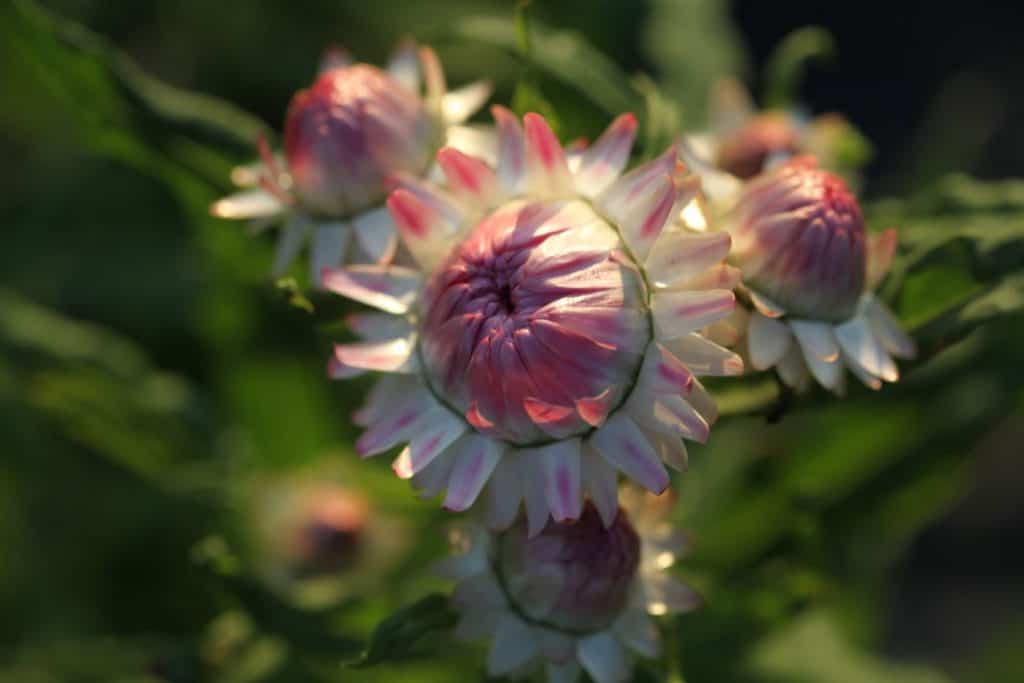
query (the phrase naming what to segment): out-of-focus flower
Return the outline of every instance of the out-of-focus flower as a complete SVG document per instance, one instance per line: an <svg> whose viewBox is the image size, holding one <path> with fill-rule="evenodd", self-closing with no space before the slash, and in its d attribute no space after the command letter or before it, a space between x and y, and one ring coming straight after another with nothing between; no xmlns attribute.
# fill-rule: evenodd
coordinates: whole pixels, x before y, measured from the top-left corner
<svg viewBox="0 0 1024 683"><path fill-rule="evenodd" d="M290 527L283 530L285 534L281 540L282 547L294 572L299 575L311 575L337 572L352 567L357 560L363 543L368 511L368 501L358 494L335 487L323 486L309 491L299 503L299 507Z"/></svg>
<svg viewBox="0 0 1024 683"><path fill-rule="evenodd" d="M575 524L550 522L537 537L530 537L523 521L498 534L472 524L455 525L449 533L454 555L437 564L438 573L457 582L451 601L460 615L454 635L461 640L492 639L487 665L489 676L522 677L543 669L551 683L574 683L583 669L596 683L619 683L629 680L633 669L632 655L654 658L660 654L660 637L652 616L689 611L699 606L701 600L692 590L670 577L667 571L685 552L685 537L663 520L668 494L659 497L634 491L624 494L622 505L610 527L603 526L599 514L589 502Z"/></svg>
<svg viewBox="0 0 1024 683"><path fill-rule="evenodd" d="M722 214L718 224L732 234L734 246L728 259L742 270L743 283L739 289L746 307L708 333L725 345L742 344L750 367L758 371L775 367L784 383L799 390L807 387L810 377L837 394L845 393L845 367L849 369L869 387L878 390L884 382L894 382L900 377L894 358L914 358L915 346L888 308L872 294L889 270L898 238L892 228L874 235L867 233L859 204L842 178L819 167L813 157L794 157L744 183L694 162L709 182L705 185L719 193L709 195L710 211Z"/></svg>
<svg viewBox="0 0 1024 683"><path fill-rule="evenodd" d="M869 142L839 113L829 113L813 118L799 110L757 110L748 92L740 82L731 78L724 78L712 89L708 131L688 135L688 143L697 155L724 171L741 179L750 179L771 166L797 154L809 154L815 156L824 168L840 173L850 182L855 182L857 171L871 156Z"/></svg>
<svg viewBox="0 0 1024 683"><path fill-rule="evenodd" d="M578 518L587 492L608 524L615 512L617 470L658 493L670 483L664 464L682 470L687 458L681 437L704 442L716 417L715 404L694 375L741 373L741 358L696 333L702 327L729 314L734 307L735 269L720 264L731 244L727 233L698 235L668 223L696 194L695 178L678 162L675 148L622 176L637 126L633 115L620 116L593 146L568 158L542 116L527 114L524 128L509 111L495 106L499 140L498 168L448 147L436 156L449 190L404 175L388 203L403 240L420 269L365 265L327 271L324 287L387 313L353 316L349 326L367 341L336 346L327 372L340 379L371 370L387 372L355 419L367 429L356 444L364 458L407 443L393 466L429 498L446 489L445 508L465 511L489 482L489 520L496 529L510 525L524 500L532 536L540 532L551 514L557 522Z"/></svg>
<svg viewBox="0 0 1024 683"><path fill-rule="evenodd" d="M402 173L425 177L433 171L432 157L443 144L493 159L493 135L483 129L461 125L484 104L491 91L490 83L479 81L447 93L443 72L434 51L407 43L398 49L386 71L363 63L353 64L341 49L328 50L315 83L294 96L285 119L283 155L274 155L261 139L260 144L261 162L233 170L232 181L246 189L213 203L211 213L222 218L253 219L254 230L263 230L285 216L274 264L274 275L282 274L306 243L311 242L312 283L319 284L321 269L346 262L390 263L398 243L394 225L384 204L393 175ZM421 70L426 90L421 94Z"/></svg>

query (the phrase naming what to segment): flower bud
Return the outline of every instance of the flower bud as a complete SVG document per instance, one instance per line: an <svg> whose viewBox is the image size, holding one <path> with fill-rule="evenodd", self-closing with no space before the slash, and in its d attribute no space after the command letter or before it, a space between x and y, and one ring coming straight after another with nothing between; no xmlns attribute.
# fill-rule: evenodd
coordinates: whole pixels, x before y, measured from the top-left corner
<svg viewBox="0 0 1024 683"><path fill-rule="evenodd" d="M363 533L367 519L367 501L359 495L330 487L325 487L310 493L287 531L285 550L294 574L305 576L338 572L351 567L359 556L363 540Z"/></svg>
<svg viewBox="0 0 1024 683"><path fill-rule="evenodd" d="M386 178L397 172L420 174L426 169L440 141L441 123L418 95L386 72L365 63L330 69L321 74L312 87L295 94L288 111L285 124L285 151L294 191L300 201L309 211L327 216L347 216L382 200L387 193Z"/></svg>
<svg viewBox="0 0 1024 683"><path fill-rule="evenodd" d="M722 169L742 179L752 178L762 171L766 161L774 155L782 154L791 155L799 150L799 132L789 116L781 112L768 112L750 117L741 127L723 140L718 151L717 165Z"/></svg>
<svg viewBox="0 0 1024 683"><path fill-rule="evenodd" d="M591 632L606 628L620 615L628 602L630 587L639 567L640 557L640 539L624 511L620 509L615 521L606 530L595 507L588 502L578 522L569 524L550 522L536 538L528 538L526 525L522 522L508 530L500 539L500 569L509 598L515 606L529 618L570 631Z"/></svg>
<svg viewBox="0 0 1024 683"><path fill-rule="evenodd" d="M851 317L865 288L866 268L866 232L860 207L844 181L837 175L820 169L811 157L797 157L776 168L766 172L746 184L731 217L731 227L734 249L730 257L743 271L745 284L752 290L779 304L791 315L825 321L842 321Z"/></svg>
<svg viewBox="0 0 1024 683"><path fill-rule="evenodd" d="M543 201L528 203L511 202L478 223L430 279L424 295L421 340L423 357L433 389L448 403L457 407L479 431L519 444L580 434L592 428L586 416L618 404L634 380L650 337L642 277L622 252L618 233L585 202Z"/></svg>

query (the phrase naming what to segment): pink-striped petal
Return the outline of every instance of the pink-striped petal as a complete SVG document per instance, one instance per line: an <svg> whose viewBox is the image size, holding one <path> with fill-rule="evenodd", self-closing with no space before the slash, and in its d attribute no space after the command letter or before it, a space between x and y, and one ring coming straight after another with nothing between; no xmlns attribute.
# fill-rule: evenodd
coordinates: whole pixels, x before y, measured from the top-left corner
<svg viewBox="0 0 1024 683"><path fill-rule="evenodd" d="M490 477L502 456L502 448L496 440L475 434L464 436L458 445L458 450L448 483L448 488L444 503L444 509L460 512L472 506Z"/></svg>
<svg viewBox="0 0 1024 683"><path fill-rule="evenodd" d="M443 98L447 89L444 73L440 62L432 47L420 47L419 52L420 64L422 69L426 87L424 98L430 110L441 112Z"/></svg>
<svg viewBox="0 0 1024 683"><path fill-rule="evenodd" d="M624 239L638 260L646 259L653 245L661 234L664 227L672 215L678 192L677 186L672 178L667 175L652 182L650 189L637 199L619 211L619 227Z"/></svg>
<svg viewBox="0 0 1024 683"><path fill-rule="evenodd" d="M388 264L393 260L398 242L398 237L395 225L386 207L380 207L358 215L352 221L357 244L371 263Z"/></svg>
<svg viewBox="0 0 1024 683"><path fill-rule="evenodd" d="M837 340L843 352L844 357L851 361L869 374L888 382L896 382L899 378L899 372L895 363L875 336L864 318L858 316L836 327L834 331Z"/></svg>
<svg viewBox="0 0 1024 683"><path fill-rule="evenodd" d="M276 197L262 188L255 188L230 195L215 202L210 206L210 213L214 216L227 219L234 219L265 218L280 215L286 206Z"/></svg>
<svg viewBox="0 0 1024 683"><path fill-rule="evenodd" d="M452 416L450 412L446 411L437 415L431 423L423 425L412 437L407 448L393 463L392 468L401 479L408 479L423 469L444 452L466 431L467 427L463 421Z"/></svg>
<svg viewBox="0 0 1024 683"><path fill-rule="evenodd" d="M542 196L563 196L570 193L572 186L572 177L568 168L562 147L545 119L539 115L528 112L524 117L525 145L525 163L531 191Z"/></svg>
<svg viewBox="0 0 1024 683"><path fill-rule="evenodd" d="M346 327L364 340L375 341L389 340L401 337L407 337L412 334L413 329L410 323L406 318L382 313L358 313L349 315L345 319Z"/></svg>
<svg viewBox="0 0 1024 683"><path fill-rule="evenodd" d="M334 356L341 364L366 370L409 374L418 370L418 362L414 350L414 346L410 338L400 338L384 341L374 341L345 344L335 344L334 349Z"/></svg>
<svg viewBox="0 0 1024 683"><path fill-rule="evenodd" d="M356 441L356 453L363 458L370 457L387 451L400 443L408 441L414 434L436 417L443 418L443 408L425 391L420 391L400 399L383 418L373 422Z"/></svg>
<svg viewBox="0 0 1024 683"><path fill-rule="evenodd" d="M520 463L522 456L519 452L512 451L501 457L488 484L488 504L487 517L489 529L500 530L510 527L516 519L520 503L522 499L523 481L520 471Z"/></svg>
<svg viewBox="0 0 1024 683"><path fill-rule="evenodd" d="M578 519L582 508L580 448L579 438L559 442L537 449L529 456L538 460L543 477L543 488L548 507L555 522L561 522Z"/></svg>
<svg viewBox="0 0 1024 683"><path fill-rule="evenodd" d="M694 278L721 261L728 255L731 239L727 232L712 232L703 234L675 233L663 237L647 258L647 271L654 286L670 286L675 283Z"/></svg>
<svg viewBox="0 0 1024 683"><path fill-rule="evenodd" d="M833 362L838 359L839 349L832 325L828 323L793 319L789 319L789 326L805 354L829 363Z"/></svg>
<svg viewBox="0 0 1024 683"><path fill-rule="evenodd" d="M618 178L626 164L634 141L637 127L636 117L629 112L616 118L597 141L582 153L579 168L574 176L577 190L585 196L592 198L596 197Z"/></svg>
<svg viewBox="0 0 1024 683"><path fill-rule="evenodd" d="M788 325L776 319L767 317L755 311L750 317L748 328L748 348L752 367L757 370L763 370L774 366L785 356L793 342L793 337Z"/></svg>
<svg viewBox="0 0 1024 683"><path fill-rule="evenodd" d="M321 283L325 289L392 314L401 315L407 313L418 292L421 282L421 277L417 271L407 268L395 266L351 266L344 269L330 269L324 272Z"/></svg>
<svg viewBox="0 0 1024 683"><path fill-rule="evenodd" d="M387 201L388 208L404 243L420 266L425 270L430 270L447 254L451 247L451 237L454 231L453 226L434 208L406 190L398 189L391 194Z"/></svg>
<svg viewBox="0 0 1024 683"><path fill-rule="evenodd" d="M742 358L737 354L715 343L696 333L691 334L665 342L665 346L691 371L697 376L736 376L743 373L744 367Z"/></svg>
<svg viewBox="0 0 1024 683"><path fill-rule="evenodd" d="M419 94L421 85L420 67L416 44L409 39L401 43L393 54L387 66L388 73L410 91Z"/></svg>
<svg viewBox="0 0 1024 683"><path fill-rule="evenodd" d="M695 377L690 369L664 345L654 342L649 346L640 375L640 380L648 390L656 394L666 394L687 395L691 391Z"/></svg>
<svg viewBox="0 0 1024 683"><path fill-rule="evenodd" d="M310 257L310 278L315 287L321 287L321 277L324 269L339 267L344 259L351 229L346 224L338 222L319 225L314 231Z"/></svg>
<svg viewBox="0 0 1024 683"><path fill-rule="evenodd" d="M703 291L658 292L653 297L653 311L655 323L656 337L661 340L678 338L696 331L707 325L728 315L735 308L735 296L731 290L709 290Z"/></svg>
<svg viewBox="0 0 1024 683"><path fill-rule="evenodd" d="M652 492L659 494L669 486L669 477L659 457L638 427L630 418L621 412L616 412L604 426L594 432L590 440L591 445L611 464Z"/></svg>
<svg viewBox="0 0 1024 683"><path fill-rule="evenodd" d="M461 124L467 120L482 107L493 91L493 86L490 81L480 80L448 92L442 97L442 109L445 122L449 124Z"/></svg>
<svg viewBox="0 0 1024 683"><path fill-rule="evenodd" d="M526 167L525 160L525 138L523 130L516 116L509 110L503 107L495 105L491 109L498 131L498 157L497 174L499 182L507 195L516 195L521 193L525 186Z"/></svg>
<svg viewBox="0 0 1024 683"><path fill-rule="evenodd" d="M448 186L456 196L478 207L488 206L494 199L497 189L497 178L494 171L482 160L465 154L451 147L444 147L437 153L437 160L446 178Z"/></svg>
<svg viewBox="0 0 1024 683"><path fill-rule="evenodd" d="M523 495L526 510L528 537L532 538L536 536L544 529L550 516L550 512L544 487L537 484L545 479L537 449L527 449L520 452L519 466L522 479Z"/></svg>
<svg viewBox="0 0 1024 683"><path fill-rule="evenodd" d="M610 527L616 518L618 511L618 497L617 474L616 469L589 445L585 443L582 455L582 471L584 488L597 509L605 527Z"/></svg>

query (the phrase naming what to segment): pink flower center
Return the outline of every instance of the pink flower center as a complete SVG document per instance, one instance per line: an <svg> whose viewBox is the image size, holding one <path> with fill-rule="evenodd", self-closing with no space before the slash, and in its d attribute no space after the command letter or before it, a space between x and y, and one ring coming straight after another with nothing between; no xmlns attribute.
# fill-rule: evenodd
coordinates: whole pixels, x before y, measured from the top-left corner
<svg viewBox="0 0 1024 683"><path fill-rule="evenodd" d="M285 125L285 151L296 194L309 211L330 216L341 216L362 210L383 199L387 191L386 178L396 172L421 173L428 165L440 137L436 123L417 94L407 89L384 71L365 63L323 72L311 88L296 93L288 110Z"/></svg>
<svg viewBox="0 0 1024 683"><path fill-rule="evenodd" d="M606 530L593 504L587 502L579 520L574 523L550 523L536 538L529 539L523 522L512 528L500 538L500 572L507 595L515 607L529 619L573 632L591 632L608 627L626 606L633 580L638 570L640 557L640 539L624 511L620 509L615 521Z"/></svg>
<svg viewBox="0 0 1024 683"><path fill-rule="evenodd" d="M762 174L747 184L734 212L732 228L734 249L730 257L742 268L746 285L784 306L791 314L816 319L839 321L850 318L864 289L866 273L866 234L863 217L857 201L841 178L819 168L809 157L797 157L777 168Z"/></svg>
<svg viewBox="0 0 1024 683"><path fill-rule="evenodd" d="M630 388L650 336L645 287L634 265L621 251L619 235L585 203L576 201L517 202L505 205L480 221L429 280L423 299L420 347L430 383L436 393L481 432L521 445L584 433L621 401Z"/></svg>

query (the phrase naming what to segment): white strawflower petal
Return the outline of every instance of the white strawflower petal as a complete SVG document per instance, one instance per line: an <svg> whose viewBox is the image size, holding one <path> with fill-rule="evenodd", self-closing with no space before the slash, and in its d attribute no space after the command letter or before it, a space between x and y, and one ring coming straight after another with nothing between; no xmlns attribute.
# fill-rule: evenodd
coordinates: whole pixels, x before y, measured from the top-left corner
<svg viewBox="0 0 1024 683"><path fill-rule="evenodd" d="M417 271L407 268L395 266L351 266L346 268L330 270L323 274L322 284L325 289L392 314L401 315L407 313L419 290L422 278Z"/></svg>
<svg viewBox="0 0 1024 683"><path fill-rule="evenodd" d="M497 175L500 183L506 194L512 196L519 194L524 190L526 181L525 138L523 130L516 116L506 108L494 105L491 110L498 128L498 156Z"/></svg>
<svg viewBox="0 0 1024 683"><path fill-rule="evenodd" d="M690 368L676 357L665 345L656 342L649 344L640 373L639 380L645 389L655 394L687 395L693 386L694 375Z"/></svg>
<svg viewBox="0 0 1024 683"><path fill-rule="evenodd" d="M489 654L487 665L487 672L489 676L500 676L508 673L524 665L537 656L539 651L536 637L531 628L517 616L508 614L499 622Z"/></svg>
<svg viewBox="0 0 1024 683"><path fill-rule="evenodd" d="M764 370L777 364L786 354L793 342L793 337L788 325L776 319L767 317L754 310L750 317L747 331L749 355L752 367L757 370Z"/></svg>
<svg viewBox="0 0 1024 683"><path fill-rule="evenodd" d="M418 362L414 350L414 344L410 338L401 338L384 341L373 341L334 345L334 355L340 363L351 367L384 372L395 372L408 374L418 371Z"/></svg>
<svg viewBox="0 0 1024 683"><path fill-rule="evenodd" d="M421 88L420 65L416 45L411 41L404 41L395 51L387 67L389 74L409 90L419 94Z"/></svg>
<svg viewBox="0 0 1024 683"><path fill-rule="evenodd" d="M678 472L685 472L688 468L688 453L685 443L681 438L667 435L653 431L643 430L655 448L662 461L669 467Z"/></svg>
<svg viewBox="0 0 1024 683"><path fill-rule="evenodd" d="M546 501L552 516L557 522L578 519L582 508L580 439L564 440L538 449L528 457L538 459L543 476L543 488Z"/></svg>
<svg viewBox="0 0 1024 683"><path fill-rule="evenodd" d="M411 480L412 486L418 492L420 500L429 500L438 496L447 488L450 477L456 462L454 455L446 453L442 456L436 458L420 471L414 474Z"/></svg>
<svg viewBox="0 0 1024 683"><path fill-rule="evenodd" d="M841 359L849 369L864 385L873 390L877 391L881 389L883 385L883 381L874 375L869 373L854 360L847 355L844 350L841 354Z"/></svg>
<svg viewBox="0 0 1024 683"><path fill-rule="evenodd" d="M696 277L725 258L729 251L731 240L728 233L722 231L700 234L677 232L662 235L647 258L646 264L650 281L656 286L668 287L675 283Z"/></svg>
<svg viewBox="0 0 1024 683"><path fill-rule="evenodd" d="M711 341L699 334L693 333L688 335L664 342L665 346L673 352L696 376L734 376L743 374L744 366L742 358L737 354Z"/></svg>
<svg viewBox="0 0 1024 683"><path fill-rule="evenodd" d="M736 289L742 281L742 271L738 268L725 263L721 263L710 268L696 276L672 285L667 289ZM655 251L660 247L656 245Z"/></svg>
<svg viewBox="0 0 1024 683"><path fill-rule="evenodd" d="M446 123L453 124L461 124L467 120L482 107L493 91L493 86L491 82L484 80L480 80L450 91L445 94L442 99L442 112Z"/></svg>
<svg viewBox="0 0 1024 683"><path fill-rule="evenodd" d="M517 453L509 453L500 459L488 485L488 503L487 516L488 526L492 529L505 529L515 521L522 498L523 482L519 466L521 455Z"/></svg>
<svg viewBox="0 0 1024 683"><path fill-rule="evenodd" d="M436 458L446 451L467 429L466 424L446 411L437 416L436 420L413 434L408 446L393 464L393 469L400 478L408 479L431 463Z"/></svg>
<svg viewBox="0 0 1024 683"><path fill-rule="evenodd" d="M869 374L888 382L898 381L899 373L894 361L886 352L864 318L857 316L846 322L835 327L835 336L843 350L845 356Z"/></svg>
<svg viewBox="0 0 1024 683"><path fill-rule="evenodd" d="M619 212L619 227L624 239L637 259L641 262L645 260L671 217L679 194L679 188L671 176L666 175L652 182L650 188L636 199L630 199Z"/></svg>
<svg viewBox="0 0 1024 683"><path fill-rule="evenodd" d="M519 460L519 465L523 480L524 489L523 496L525 504L528 524L528 536L532 538L541 532L547 523L550 513L545 488L542 483L544 475L543 469L539 459L539 454L532 449L522 451Z"/></svg>
<svg viewBox="0 0 1024 683"><path fill-rule="evenodd" d="M839 355L839 350L833 330L833 326L829 323L794 319L789 319L789 325L806 356L810 356L828 363L836 361Z"/></svg>
<svg viewBox="0 0 1024 683"><path fill-rule="evenodd" d="M687 402L697 410L709 425L713 424L717 421L718 413L718 407L711 395L698 380L695 384L690 394L687 398Z"/></svg>
<svg viewBox="0 0 1024 683"><path fill-rule="evenodd" d="M619 617L614 626L614 630L623 643L630 649L642 657L651 658L659 657L661 650L660 634L655 623L644 610L634 609L629 609Z"/></svg>
<svg viewBox="0 0 1024 683"><path fill-rule="evenodd" d="M471 206L481 209L490 205L496 198L498 189L497 178L491 167L483 160L468 155L452 147L444 147L437 153L437 162L445 177L450 190L455 196Z"/></svg>
<svg viewBox="0 0 1024 683"><path fill-rule="evenodd" d="M332 223L320 224L315 230L311 247L310 266L311 270L310 277L315 286L320 287L323 269L339 267L343 262L350 234L350 227L341 221Z"/></svg>
<svg viewBox="0 0 1024 683"><path fill-rule="evenodd" d="M485 639L493 634L504 613L499 611L476 609L469 609L461 614L453 632L454 639L461 642L473 642Z"/></svg>
<svg viewBox="0 0 1024 683"><path fill-rule="evenodd" d="M424 80L426 85L424 99L429 109L440 112L444 95L447 89L443 70L439 60L431 47L420 47L418 54Z"/></svg>
<svg viewBox="0 0 1024 683"><path fill-rule="evenodd" d="M825 361L802 348L803 358L811 374L819 384L839 395L845 367L843 363L838 359L831 361Z"/></svg>
<svg viewBox="0 0 1024 683"><path fill-rule="evenodd" d="M398 240L394 223L386 207L379 207L354 217L352 221L357 242L360 248L373 263L387 264L393 260Z"/></svg>
<svg viewBox="0 0 1024 683"><path fill-rule="evenodd" d="M370 389L362 406L352 414L352 419L355 424L362 427L366 427L394 413L395 408L412 397L423 396L428 396L416 379L402 375L392 374L382 376Z"/></svg>
<svg viewBox="0 0 1024 683"><path fill-rule="evenodd" d="M801 350L798 345L792 343L785 355L777 362L776 369L779 376L786 385L798 391L804 391L809 385L809 372Z"/></svg>
<svg viewBox="0 0 1024 683"><path fill-rule="evenodd" d="M660 340L668 340L682 337L698 330L707 325L728 315L735 308L735 296L731 290L709 290L703 291L657 292L652 298L656 337Z"/></svg>
<svg viewBox="0 0 1024 683"><path fill-rule="evenodd" d="M407 190L397 189L388 197L387 205L398 231L405 245L423 270L428 273L450 250L454 227L439 211Z"/></svg>
<svg viewBox="0 0 1024 683"><path fill-rule="evenodd" d="M525 163L528 185L531 192L542 197L556 197L565 196L571 193L573 180L567 165L563 149L545 119L537 114L529 113L524 116L525 150Z"/></svg>
<svg viewBox="0 0 1024 683"><path fill-rule="evenodd" d="M767 297L748 289L747 293L756 310L766 317L773 318L779 318L786 314L785 308Z"/></svg>
<svg viewBox="0 0 1024 683"><path fill-rule="evenodd" d="M303 213L293 213L283 227L277 243L272 271L274 277L279 277L284 274L304 245L313 227L312 221Z"/></svg>
<svg viewBox="0 0 1024 683"><path fill-rule="evenodd" d="M605 527L610 527L614 521L618 511L618 497L617 470L589 445L584 445L582 467L584 486L600 515Z"/></svg>
<svg viewBox="0 0 1024 683"><path fill-rule="evenodd" d="M453 147L467 154L483 159L493 167L497 166L498 157L497 142L497 137L492 129L479 126L467 125L457 125L448 127L446 135L446 145Z"/></svg>
<svg viewBox="0 0 1024 683"><path fill-rule="evenodd" d="M672 178L677 168L678 158L676 148L671 147L658 157L630 171L618 179L596 198L596 204L610 217L619 222L637 199L646 195L666 177Z"/></svg>
<svg viewBox="0 0 1024 683"><path fill-rule="evenodd" d="M356 441L356 451L359 456L365 458L382 453L405 441L433 419L446 417L446 409L439 405L427 391L417 387L400 397L396 407L385 412L383 419L377 418L370 422L367 428Z"/></svg>
<svg viewBox="0 0 1024 683"><path fill-rule="evenodd" d="M886 350L897 358L912 359L916 356L916 345L914 341L901 327L898 321L886 305L872 296L868 295L863 302L864 314L867 318L873 331Z"/></svg>
<svg viewBox="0 0 1024 683"><path fill-rule="evenodd" d="M619 176L626 164L635 138L637 123L635 116L631 114L624 114L615 119L598 140L580 155L578 168L575 174L575 184L578 191L585 196L592 198L596 197L610 185Z"/></svg>
<svg viewBox="0 0 1024 683"><path fill-rule="evenodd" d="M596 430L590 440L591 445L610 463L649 490L655 493L661 493L669 486L668 474L658 455L634 422L621 412L613 414L604 426Z"/></svg>
<svg viewBox="0 0 1024 683"><path fill-rule="evenodd" d="M502 455L502 448L495 440L477 435L466 435L458 445L458 454L453 458L454 466L448 484L448 488L444 503L445 508L452 511L465 511L475 502L484 486L490 477Z"/></svg>
<svg viewBox="0 0 1024 683"><path fill-rule="evenodd" d="M563 663L574 659L575 651L575 638L565 633L551 629L545 628L536 630L539 647L543 656L548 662Z"/></svg>
<svg viewBox="0 0 1024 683"><path fill-rule="evenodd" d="M405 173L395 174L392 179L394 190L401 189L408 192L443 216L445 220L454 225L462 221L466 212L466 207L452 196L447 190L440 187L444 182L444 175L438 165L434 163L432 167L436 172L437 177L428 181L416 176ZM390 222L394 227L394 220Z"/></svg>
<svg viewBox="0 0 1024 683"><path fill-rule="evenodd" d="M547 678L547 683L578 683L580 672L580 667L574 658L562 664L557 664L549 662L545 664L545 671Z"/></svg>
<svg viewBox="0 0 1024 683"><path fill-rule="evenodd" d="M327 369L327 376L333 380L340 380L351 379L362 375L368 372L367 370L348 365L338 360L336 356L332 355L328 360Z"/></svg>
<svg viewBox="0 0 1024 683"><path fill-rule="evenodd" d="M632 666L627 653L620 642L610 632L605 631L577 640L577 657L585 671L594 679L595 683L625 683L629 680L632 670Z"/></svg>
<svg viewBox="0 0 1024 683"><path fill-rule="evenodd" d="M480 613L494 613L504 617L503 610L506 606L506 600L503 590L492 572L487 572L459 582L453 592L452 601L455 606L463 608L465 613L475 612Z"/></svg>
<svg viewBox="0 0 1024 683"><path fill-rule="evenodd" d="M276 216L282 213L285 207L274 195L262 189L262 188L242 191L223 198L213 203L210 208L211 214L217 217L228 219L263 218Z"/></svg>

